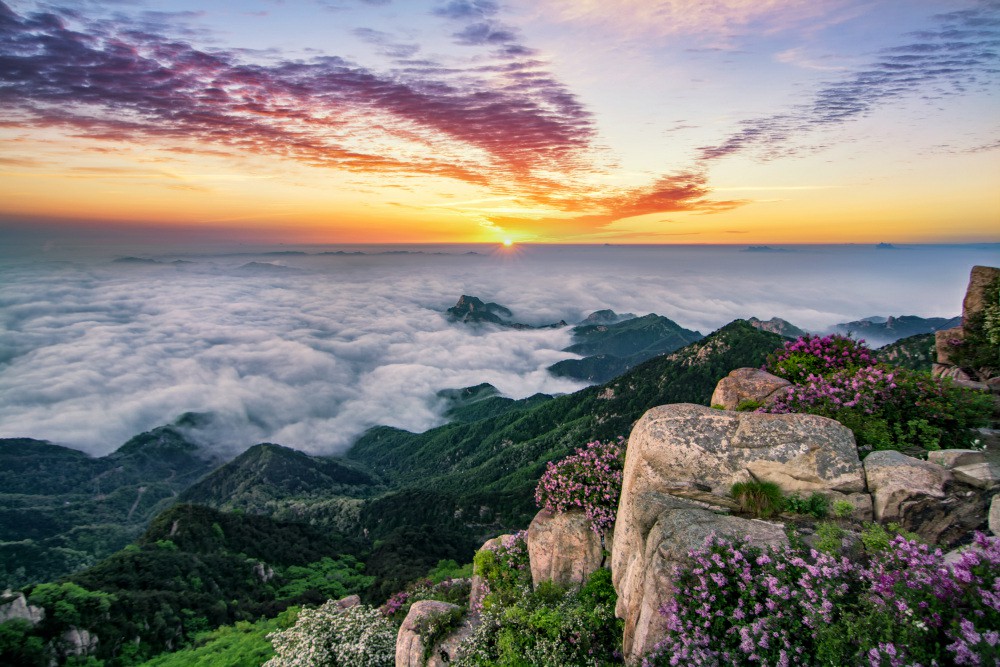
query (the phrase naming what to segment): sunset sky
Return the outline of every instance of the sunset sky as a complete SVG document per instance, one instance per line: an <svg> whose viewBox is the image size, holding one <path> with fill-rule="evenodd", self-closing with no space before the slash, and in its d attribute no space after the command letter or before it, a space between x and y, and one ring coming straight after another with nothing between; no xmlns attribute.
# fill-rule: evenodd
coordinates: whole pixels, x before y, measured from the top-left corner
<svg viewBox="0 0 1000 667"><path fill-rule="evenodd" d="M0 2L0 233L78 234L82 229L139 237L212 238L249 242L338 243L500 242L625 243L993 242L1000 234L1000 2L896 0L452 0L28 1Z"/></svg>

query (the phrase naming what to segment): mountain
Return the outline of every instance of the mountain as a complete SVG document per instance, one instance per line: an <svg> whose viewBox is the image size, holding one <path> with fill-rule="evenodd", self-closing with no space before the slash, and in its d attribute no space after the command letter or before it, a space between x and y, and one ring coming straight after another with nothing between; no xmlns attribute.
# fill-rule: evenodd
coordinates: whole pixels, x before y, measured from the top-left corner
<svg viewBox="0 0 1000 667"><path fill-rule="evenodd" d="M110 455L95 458L73 449L31 439L0 439L0 550L0 588L16 588L32 582L52 580L93 563L125 546L145 528L151 518L174 502L177 494L221 462L185 436L181 428L187 415L176 424L160 427L134 437Z"/></svg>
<svg viewBox="0 0 1000 667"><path fill-rule="evenodd" d="M603 324L613 324L638 317L632 313L627 313L619 314L609 309L594 311L578 324L580 325Z"/></svg>
<svg viewBox="0 0 1000 667"><path fill-rule="evenodd" d="M563 350L583 355L584 359L565 360L550 366L548 370L555 375L574 378L592 382L604 382L655 356L676 350L703 337L700 332L685 329L666 317L652 314L611 324L586 324L573 327L573 344ZM598 311L613 315L613 311Z"/></svg>
<svg viewBox="0 0 1000 667"><path fill-rule="evenodd" d="M108 611L81 623L100 637L96 658L110 659L133 645L130 653L147 656L182 645L202 631L237 621L272 616L291 605L322 602L329 597L358 592L372 582L359 571L358 544L327 531L299 523L281 522L262 516L218 512L209 508L180 504L160 514L135 543L86 570L70 576L67 581L85 590L74 590L61 583L66 594L81 597L110 594ZM61 611L58 602L48 609L40 633L59 633Z"/></svg>
<svg viewBox="0 0 1000 667"><path fill-rule="evenodd" d="M564 321L546 325L536 326L510 321L513 314L507 307L492 302L486 303L476 296L461 295L455 306L448 308L446 312L450 319L467 324L489 323L517 329L548 328L559 328L568 324Z"/></svg>
<svg viewBox="0 0 1000 667"><path fill-rule="evenodd" d="M231 461L221 466L185 490L179 497L180 502L193 503L227 511L238 510L253 514L262 514L285 521L300 521L340 528L354 526L361 498L371 495L379 489L380 481L356 463L325 457L314 456L280 445L264 443L253 446Z"/></svg>
<svg viewBox="0 0 1000 667"><path fill-rule="evenodd" d="M900 339L877 349L876 354L879 360L893 365L911 369L930 372L936 359L936 348L935 335L931 333L925 333Z"/></svg>
<svg viewBox="0 0 1000 667"><path fill-rule="evenodd" d="M450 421L471 422L499 415L512 409L523 409L552 398L550 395L538 394L521 401L501 396L499 390L486 382L475 386L458 389L447 389L437 392L438 397L446 402L446 408L444 414Z"/></svg>
<svg viewBox="0 0 1000 667"><path fill-rule="evenodd" d="M962 317L944 318L937 317L927 318L915 316L902 316L896 317L890 316L885 318L877 317L872 317L850 322L834 325L827 333L851 334L855 338L863 338L873 347L884 345L906 337L934 332L940 330L960 326Z"/></svg>
<svg viewBox="0 0 1000 667"><path fill-rule="evenodd" d="M760 330L775 333L787 338L796 338L806 335L807 332L781 318L773 317L769 320L765 321L759 319L755 317L752 317L747 320L751 325Z"/></svg>

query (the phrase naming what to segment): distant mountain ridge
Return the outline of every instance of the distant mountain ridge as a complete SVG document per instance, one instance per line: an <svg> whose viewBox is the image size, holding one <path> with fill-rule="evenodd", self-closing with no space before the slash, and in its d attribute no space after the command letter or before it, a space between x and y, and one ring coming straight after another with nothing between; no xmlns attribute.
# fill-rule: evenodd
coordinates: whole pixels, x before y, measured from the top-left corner
<svg viewBox="0 0 1000 667"><path fill-rule="evenodd" d="M582 355L584 359L571 359L558 362L547 369L554 375L579 379L591 382L605 382L658 355L669 353L703 338L700 332L685 329L668 318L654 314L621 320L613 311L598 311L600 320L619 320L615 323L582 324L573 328L573 344L563 350Z"/></svg>
<svg viewBox="0 0 1000 667"><path fill-rule="evenodd" d="M485 302L476 296L462 295L454 306L445 311L450 319L467 324L475 324L488 323L516 329L558 328L568 325L564 320L551 324L536 326L512 321L513 314L511 310L506 307L494 302Z"/></svg>

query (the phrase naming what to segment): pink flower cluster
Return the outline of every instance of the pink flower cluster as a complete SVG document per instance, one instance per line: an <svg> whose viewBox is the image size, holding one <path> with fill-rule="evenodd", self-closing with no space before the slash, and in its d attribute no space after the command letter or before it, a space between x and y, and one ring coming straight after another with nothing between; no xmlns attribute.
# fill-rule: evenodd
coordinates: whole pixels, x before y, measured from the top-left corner
<svg viewBox="0 0 1000 667"><path fill-rule="evenodd" d="M603 443L599 441L590 442L571 455L557 462L549 462L546 470L536 487L535 500L539 506L554 513L560 513L575 509L582 509L590 521L592 529L599 534L606 532L614 522L621 490L625 451L625 438L619 437L617 441Z"/></svg>
<svg viewBox="0 0 1000 667"><path fill-rule="evenodd" d="M689 564L675 570L676 595L659 610L666 618L668 635L643 662L646 667L665 665L812 665L825 638L835 637L842 664L868 664L874 667L894 667L942 664L986 666L1000 661L1000 541L977 533L973 545L951 566L945 564L942 552L898 536L885 551L872 554L868 562L854 562L812 551L807 555L791 549L766 551L710 535L702 549L691 551Z"/></svg>
<svg viewBox="0 0 1000 667"><path fill-rule="evenodd" d="M894 373L877 366L860 368L854 372L838 372L825 377L814 374L808 375L802 383L790 386L786 395L759 410L774 413L793 413L804 412L831 415L842 409L855 409L866 414L874 414L893 398L893 392L897 387Z"/></svg>
<svg viewBox="0 0 1000 667"><path fill-rule="evenodd" d="M875 365L877 360L872 352L865 344L864 340L855 340L849 337L836 334L822 337L807 335L786 343L782 350L768 357L765 370L798 383L811 374L824 376L841 370L862 368Z"/></svg>

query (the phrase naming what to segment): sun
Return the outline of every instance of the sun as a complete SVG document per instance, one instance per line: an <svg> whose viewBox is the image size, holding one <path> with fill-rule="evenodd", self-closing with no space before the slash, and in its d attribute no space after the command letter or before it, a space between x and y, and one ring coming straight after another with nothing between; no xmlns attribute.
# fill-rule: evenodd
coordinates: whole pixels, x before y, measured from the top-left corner
<svg viewBox="0 0 1000 667"><path fill-rule="evenodd" d="M502 243L505 247L509 247L513 246L513 240L508 238L509 239L504 239Z"/></svg>

